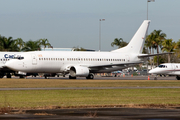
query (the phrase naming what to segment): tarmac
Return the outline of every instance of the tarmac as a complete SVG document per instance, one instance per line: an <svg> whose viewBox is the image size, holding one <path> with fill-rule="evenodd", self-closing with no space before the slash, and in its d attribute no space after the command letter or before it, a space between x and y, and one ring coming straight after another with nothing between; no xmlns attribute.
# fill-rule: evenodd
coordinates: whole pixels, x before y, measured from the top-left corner
<svg viewBox="0 0 180 120"><path fill-rule="evenodd" d="M27 120L70 120L77 120L75 119L82 120L128 120L180 120L180 109L162 109L134 108L119 108L113 107L115 108L95 108L75 109L62 109L42 110L30 110L22 111L22 113L16 114L15 113L0 115L0 119L3 120L18 120L22 119Z"/></svg>

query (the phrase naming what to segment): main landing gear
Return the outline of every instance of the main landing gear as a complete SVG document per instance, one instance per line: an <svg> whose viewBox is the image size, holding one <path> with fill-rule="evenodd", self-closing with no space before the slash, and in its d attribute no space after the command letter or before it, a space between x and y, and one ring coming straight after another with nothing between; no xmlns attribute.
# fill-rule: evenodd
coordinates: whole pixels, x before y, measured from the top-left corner
<svg viewBox="0 0 180 120"><path fill-rule="evenodd" d="M90 74L85 78L88 79L94 79L94 74Z"/></svg>
<svg viewBox="0 0 180 120"><path fill-rule="evenodd" d="M90 74L85 78L88 79L94 79L94 74ZM76 79L76 75L75 77L72 77L70 74L69 77L69 79Z"/></svg>
<svg viewBox="0 0 180 120"><path fill-rule="evenodd" d="M69 79L76 79L76 77L71 77L73 76L69 75Z"/></svg>
<svg viewBox="0 0 180 120"><path fill-rule="evenodd" d="M155 75L154 80L157 80L157 76L156 77Z"/></svg>
<svg viewBox="0 0 180 120"><path fill-rule="evenodd" d="M176 76L176 79L179 80L180 80L180 76Z"/></svg>

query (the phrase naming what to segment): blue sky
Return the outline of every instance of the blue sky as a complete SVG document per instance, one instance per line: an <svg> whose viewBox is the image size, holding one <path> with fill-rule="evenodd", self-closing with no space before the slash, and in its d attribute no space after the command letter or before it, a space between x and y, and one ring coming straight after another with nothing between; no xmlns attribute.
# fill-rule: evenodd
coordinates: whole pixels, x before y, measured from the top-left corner
<svg viewBox="0 0 180 120"><path fill-rule="evenodd" d="M11 36L15 39L17 38L21 38L25 41L32 40L37 40L43 38L47 38L54 48L64 48L81 47L89 49L99 50L99 19L105 19L105 21L101 22L101 50L105 51L109 51L118 48L116 47L111 47L111 42L113 42L115 38L123 38L124 41L129 42L133 36L136 31L144 20L147 19L147 0L0 0L0 35L7 37ZM151 21L149 33L156 29L157 30L161 29L165 33L167 34L167 38L171 38L175 41L178 41L180 38L180 13L180 0L155 0L155 2L148 2L148 17Z"/></svg>

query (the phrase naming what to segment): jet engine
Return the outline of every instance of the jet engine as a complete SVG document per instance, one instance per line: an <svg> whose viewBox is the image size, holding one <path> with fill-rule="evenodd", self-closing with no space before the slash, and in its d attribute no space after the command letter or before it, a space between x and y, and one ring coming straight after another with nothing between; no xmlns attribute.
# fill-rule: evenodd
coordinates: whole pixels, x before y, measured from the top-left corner
<svg viewBox="0 0 180 120"><path fill-rule="evenodd" d="M89 74L89 69L87 67L77 66L72 66L70 69L70 76L75 77L87 77Z"/></svg>

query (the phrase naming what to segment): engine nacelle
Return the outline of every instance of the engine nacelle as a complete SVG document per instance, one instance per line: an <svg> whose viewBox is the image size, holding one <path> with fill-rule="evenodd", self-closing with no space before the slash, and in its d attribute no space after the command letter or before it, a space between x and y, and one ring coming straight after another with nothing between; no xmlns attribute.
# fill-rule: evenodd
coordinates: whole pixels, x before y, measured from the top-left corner
<svg viewBox="0 0 180 120"><path fill-rule="evenodd" d="M87 77L89 74L89 69L87 67L77 66L72 66L70 69L70 75L73 77Z"/></svg>

